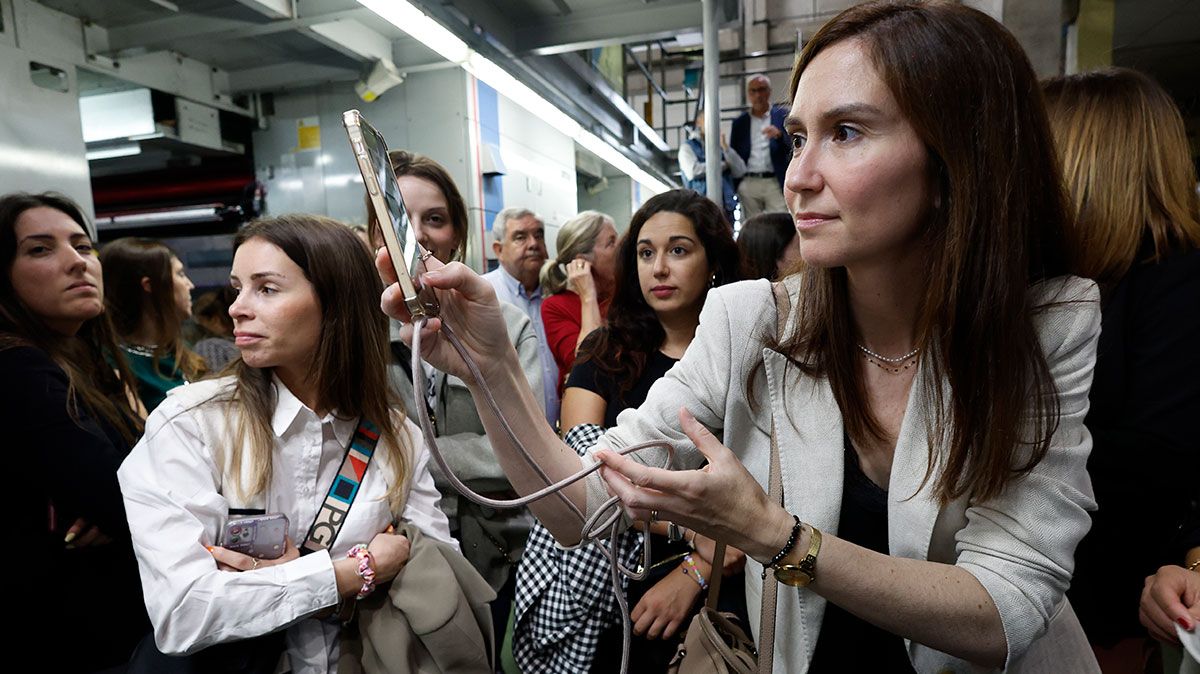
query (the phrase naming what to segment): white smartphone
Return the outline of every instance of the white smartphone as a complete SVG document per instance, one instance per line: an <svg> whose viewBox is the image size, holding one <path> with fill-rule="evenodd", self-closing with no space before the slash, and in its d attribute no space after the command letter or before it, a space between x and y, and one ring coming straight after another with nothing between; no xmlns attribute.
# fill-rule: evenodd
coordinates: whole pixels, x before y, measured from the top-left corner
<svg viewBox="0 0 1200 674"><path fill-rule="evenodd" d="M432 288L422 287L420 280L425 270L424 258L428 255L418 242L407 213L388 155L388 149L383 137L375 128L371 126L357 109L343 112L343 121L375 215L381 227L384 240L390 254L407 308L414 319L424 316L432 317L438 314L440 307Z"/></svg>

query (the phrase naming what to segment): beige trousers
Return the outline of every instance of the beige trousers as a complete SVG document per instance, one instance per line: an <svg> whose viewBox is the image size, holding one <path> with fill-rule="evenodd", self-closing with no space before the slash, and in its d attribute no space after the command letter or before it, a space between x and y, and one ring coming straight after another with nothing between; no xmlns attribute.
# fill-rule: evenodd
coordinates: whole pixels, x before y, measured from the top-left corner
<svg viewBox="0 0 1200 674"><path fill-rule="evenodd" d="M742 221L744 222L755 215L765 212L783 212L787 210L782 191L777 181L773 178L751 177L746 177L741 180L738 190L738 196L742 211Z"/></svg>

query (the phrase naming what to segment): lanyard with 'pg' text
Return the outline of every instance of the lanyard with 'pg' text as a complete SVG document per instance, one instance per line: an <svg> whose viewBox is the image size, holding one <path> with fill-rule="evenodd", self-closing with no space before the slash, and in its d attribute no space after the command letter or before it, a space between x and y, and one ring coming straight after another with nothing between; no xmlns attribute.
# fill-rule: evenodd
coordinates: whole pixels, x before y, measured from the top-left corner
<svg viewBox="0 0 1200 674"><path fill-rule="evenodd" d="M333 545L358 491L375 451L379 436L379 429L365 418L360 418L357 428L347 447L342 463L300 549L301 555L327 549Z"/></svg>

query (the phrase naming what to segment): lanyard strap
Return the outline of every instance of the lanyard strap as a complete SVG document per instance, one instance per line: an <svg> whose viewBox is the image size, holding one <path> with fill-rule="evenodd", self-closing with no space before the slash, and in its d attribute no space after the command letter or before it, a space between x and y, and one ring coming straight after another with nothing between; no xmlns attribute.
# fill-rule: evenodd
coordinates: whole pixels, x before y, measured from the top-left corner
<svg viewBox="0 0 1200 674"><path fill-rule="evenodd" d="M336 539L372 458L379 438L379 429L365 418L360 418L357 428L348 445L340 467L300 549L301 555L328 549Z"/></svg>

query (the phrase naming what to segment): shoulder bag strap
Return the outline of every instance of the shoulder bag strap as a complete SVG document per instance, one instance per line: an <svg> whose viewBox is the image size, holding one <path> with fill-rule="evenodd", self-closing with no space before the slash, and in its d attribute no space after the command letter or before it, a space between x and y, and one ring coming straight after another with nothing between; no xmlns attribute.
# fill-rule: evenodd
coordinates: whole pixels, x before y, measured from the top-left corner
<svg viewBox="0 0 1200 674"><path fill-rule="evenodd" d="M348 512L356 496L362 480L374 454L379 437L379 429L365 418L360 418L357 428L348 445L340 468L332 483L322 506L317 513L299 553L304 555L331 547L336 539Z"/></svg>
<svg viewBox="0 0 1200 674"><path fill-rule="evenodd" d="M758 669L759 674L770 674L773 666L774 638L777 609L778 584L770 574L765 574L763 581L761 600ZM771 440L771 450L768 487L768 498L773 503L783 504L783 494L780 461L780 454L776 436L774 419L772 417ZM776 340L781 341L784 337L785 330L790 311L791 302L787 289L782 282L776 282L771 285L777 312Z"/></svg>

